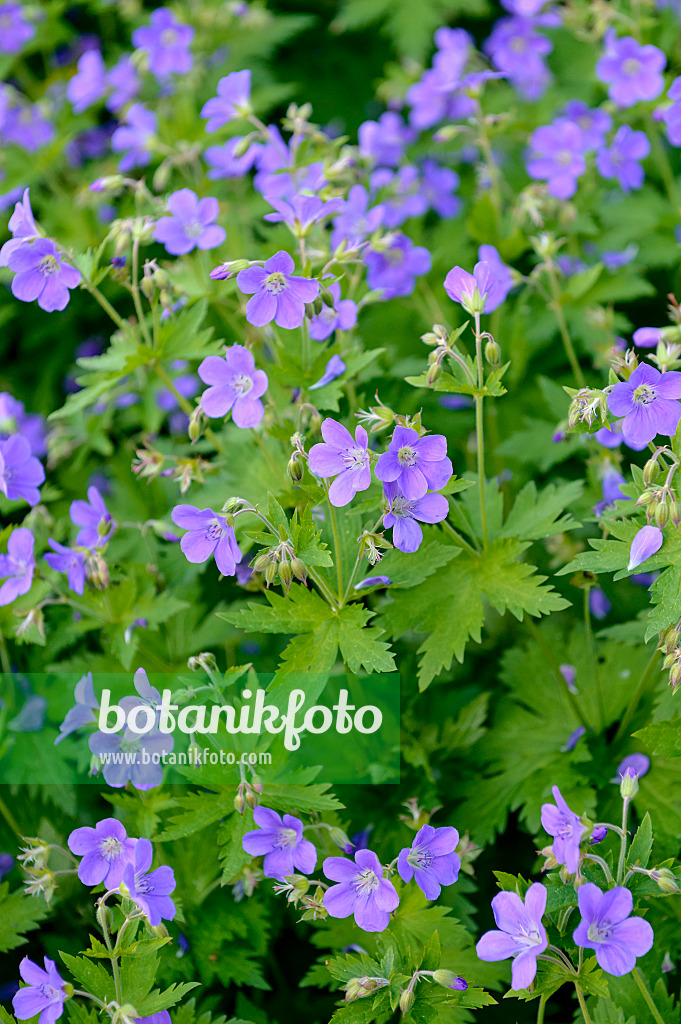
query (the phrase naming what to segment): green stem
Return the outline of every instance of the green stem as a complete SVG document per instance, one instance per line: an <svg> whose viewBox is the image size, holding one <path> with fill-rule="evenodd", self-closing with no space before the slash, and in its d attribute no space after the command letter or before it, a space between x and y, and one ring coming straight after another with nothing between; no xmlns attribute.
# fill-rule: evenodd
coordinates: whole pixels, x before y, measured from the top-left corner
<svg viewBox="0 0 681 1024"><path fill-rule="evenodd" d="M8 653L6 642L3 634L0 631L0 663L2 667L2 672L11 676L11 665Z"/></svg>
<svg viewBox="0 0 681 1024"><path fill-rule="evenodd" d="M122 1002L122 986L118 959L114 954L114 949L109 932L106 916L107 909L106 904L103 900L99 904L97 911L97 918L103 934L111 962L116 996L119 1006Z"/></svg>
<svg viewBox="0 0 681 1024"><path fill-rule="evenodd" d="M126 323L120 315L97 287L88 282L85 282L85 287L118 327L123 330L126 326Z"/></svg>
<svg viewBox="0 0 681 1024"><path fill-rule="evenodd" d="M447 520L443 520L440 524L456 541L459 544L475 556L477 557L480 552L461 535Z"/></svg>
<svg viewBox="0 0 681 1024"><path fill-rule="evenodd" d="M604 859L597 855L591 853L585 855L586 859L598 864L601 868L605 876L608 883L613 883L614 879L607 863Z"/></svg>
<svg viewBox="0 0 681 1024"><path fill-rule="evenodd" d="M620 848L617 871L617 884L622 885L627 847L627 836L628 838L627 827L628 811L630 800L629 796L623 799L622 826L622 832L620 840Z"/></svg>
<svg viewBox="0 0 681 1024"><path fill-rule="evenodd" d="M575 378L580 388L586 387L586 382L577 358L565 318L562 305L560 301L560 291L553 263L547 263L547 271L552 298L551 307L555 315L562 341Z"/></svg>
<svg viewBox="0 0 681 1024"><path fill-rule="evenodd" d="M152 348L152 341L146 321L141 302L138 282L139 270L139 246L140 242L139 238L135 238L133 242L132 251L132 273L131 288L135 309L141 332L148 347Z"/></svg>
<svg viewBox="0 0 681 1024"><path fill-rule="evenodd" d="M338 603L337 599L322 577L310 566L306 564L306 572L316 585L331 608L335 609L338 607Z"/></svg>
<svg viewBox="0 0 681 1024"><path fill-rule="evenodd" d="M591 621L591 616L589 600L589 588L584 588L584 621L590 665L597 698L599 715L599 731L603 732L606 722L605 709L598 668L595 645Z"/></svg>
<svg viewBox="0 0 681 1024"><path fill-rule="evenodd" d="M340 603L341 608L346 604L350 594L358 568L361 562L362 550L362 546L361 543L358 547L358 551L354 565L351 574ZM376 532L382 520L382 517L380 517L373 526L370 531L372 534Z"/></svg>
<svg viewBox="0 0 681 1024"><path fill-rule="evenodd" d="M652 1014L656 1024L665 1024L664 1020L656 1006L638 967L634 967L632 974Z"/></svg>
<svg viewBox="0 0 681 1024"><path fill-rule="evenodd" d="M0 796L0 813L7 823L11 830L21 837L22 833L15 819L7 806Z"/></svg>
<svg viewBox="0 0 681 1024"><path fill-rule="evenodd" d="M575 988L578 1000L585 1024L593 1024L586 1005L582 991L579 985L575 981Z"/></svg>
<svg viewBox="0 0 681 1024"><path fill-rule="evenodd" d="M307 318L304 318L301 327L302 340L301 347L302 368L305 374L310 367L311 362L310 349L310 341L309 328Z"/></svg>
<svg viewBox="0 0 681 1024"><path fill-rule="evenodd" d="M543 1024L544 1020L545 1010L548 999L547 994L542 994L539 1001L536 1024Z"/></svg>
<svg viewBox="0 0 681 1024"><path fill-rule="evenodd" d="M330 519L334 543L338 593L338 599L339 605L343 600L344 589L343 584L341 558L340 542L335 509L328 498L328 485L327 487L327 502L330 512Z"/></svg>
<svg viewBox="0 0 681 1024"><path fill-rule="evenodd" d="M193 415L194 409L187 399L180 395L173 382L162 366L158 361L153 361L152 366L157 375L167 388L174 396L183 411L190 417Z"/></svg>
<svg viewBox="0 0 681 1024"><path fill-rule="evenodd" d="M480 509L483 539L483 549L487 551L488 543L488 533L485 502L485 475L483 395L475 395L477 464L477 468L479 480ZM478 388L482 389L484 385L484 375L482 351L482 342L480 324L480 314L475 312L475 335Z"/></svg>
<svg viewBox="0 0 681 1024"><path fill-rule="evenodd" d="M589 729L589 724L582 713L561 672L560 667L546 641L538 628L529 615L526 615L525 621L535 641L541 650L576 718L585 729Z"/></svg>
<svg viewBox="0 0 681 1024"><path fill-rule="evenodd" d="M612 743L615 744L624 738L627 729L635 713L641 698L647 689L652 678L659 658L659 652L655 650L640 679L637 687L629 701L624 715L620 723Z"/></svg>
<svg viewBox="0 0 681 1024"><path fill-rule="evenodd" d="M678 213L681 209L681 200L672 168L656 122L655 123L650 116L647 120L647 133L651 141L656 165L661 175L669 201Z"/></svg>

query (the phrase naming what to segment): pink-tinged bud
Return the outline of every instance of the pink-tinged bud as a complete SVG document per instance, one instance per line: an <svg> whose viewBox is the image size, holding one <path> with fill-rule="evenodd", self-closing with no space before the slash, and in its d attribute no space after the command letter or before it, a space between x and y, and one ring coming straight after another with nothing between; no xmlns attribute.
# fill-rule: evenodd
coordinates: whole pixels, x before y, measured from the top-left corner
<svg viewBox="0 0 681 1024"><path fill-rule="evenodd" d="M662 545L663 541L663 535L662 530L655 526L648 525L641 528L634 537L631 547L629 562L627 567L629 571L639 566L658 551Z"/></svg>

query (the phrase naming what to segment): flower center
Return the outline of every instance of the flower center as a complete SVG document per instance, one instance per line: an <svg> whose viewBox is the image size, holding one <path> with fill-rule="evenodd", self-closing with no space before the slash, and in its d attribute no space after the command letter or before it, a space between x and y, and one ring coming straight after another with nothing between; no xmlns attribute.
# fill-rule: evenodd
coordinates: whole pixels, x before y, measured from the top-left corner
<svg viewBox="0 0 681 1024"><path fill-rule="evenodd" d="M155 885L150 880L148 876L141 874L135 875L135 888L138 894L144 894L151 895L155 890Z"/></svg>
<svg viewBox="0 0 681 1024"><path fill-rule="evenodd" d="M206 539L217 542L221 537L223 533L223 527L218 519L213 519L207 526L205 532Z"/></svg>
<svg viewBox="0 0 681 1024"><path fill-rule="evenodd" d="M55 256L51 254L47 254L41 261L39 265L39 271L44 276L50 276L58 271L58 262Z"/></svg>
<svg viewBox="0 0 681 1024"><path fill-rule="evenodd" d="M607 941L611 933L612 928L608 921L602 921L600 922L592 922L589 926L587 934L590 941L600 943Z"/></svg>
<svg viewBox="0 0 681 1024"><path fill-rule="evenodd" d="M417 458L417 452L412 446L406 445L398 450L397 456L399 464L406 467L412 467L416 464Z"/></svg>
<svg viewBox="0 0 681 1024"><path fill-rule="evenodd" d="M185 235L190 239L195 239L200 237L204 230L204 227L197 218L192 218L184 223L183 227Z"/></svg>
<svg viewBox="0 0 681 1024"><path fill-rule="evenodd" d="M427 870L430 866L433 860L433 854L429 851L422 848L411 849L406 861L412 866Z"/></svg>
<svg viewBox="0 0 681 1024"><path fill-rule="evenodd" d="M160 39L163 46L167 46L169 47L175 45L177 41L177 32L173 29L167 29L162 32Z"/></svg>
<svg viewBox="0 0 681 1024"><path fill-rule="evenodd" d="M367 454L364 449L356 447L348 450L343 453L343 461L346 466L351 469L356 469L365 466Z"/></svg>
<svg viewBox="0 0 681 1024"><path fill-rule="evenodd" d="M572 153L567 150L561 150L557 155L556 159L558 164L562 166L569 166L572 161Z"/></svg>
<svg viewBox="0 0 681 1024"><path fill-rule="evenodd" d="M355 890L360 894L367 894L372 892L379 887L379 879L374 871L370 869L365 869L357 874L354 884Z"/></svg>
<svg viewBox="0 0 681 1024"><path fill-rule="evenodd" d="M536 945L540 945L543 940L538 929L534 928L527 929L529 930L520 929L519 933L514 936L519 945L529 948Z"/></svg>
<svg viewBox="0 0 681 1024"><path fill-rule="evenodd" d="M523 37L516 37L511 40L510 44L510 48L513 52L517 53L521 53L525 51L527 46L526 41Z"/></svg>
<svg viewBox="0 0 681 1024"><path fill-rule="evenodd" d="M295 830L290 828L283 828L278 831L276 840L275 841L275 846L280 849L285 849L295 847L297 842L297 836Z"/></svg>
<svg viewBox="0 0 681 1024"><path fill-rule="evenodd" d="M54 1002L60 1000L60 994L59 990L46 983L44 983L38 987L40 994L49 1002Z"/></svg>
<svg viewBox="0 0 681 1024"><path fill-rule="evenodd" d="M656 395L654 388L647 384L641 384L633 391L633 399L636 404L643 406L649 405L655 401Z"/></svg>
<svg viewBox="0 0 681 1024"><path fill-rule="evenodd" d="M285 275L281 272L273 272L266 277L264 284L266 289L273 294L277 294L283 291L287 286L287 281Z"/></svg>
<svg viewBox="0 0 681 1024"><path fill-rule="evenodd" d="M119 857L122 849L122 844L119 840L112 836L110 836L100 841L99 846L100 856L109 861L113 861Z"/></svg>
<svg viewBox="0 0 681 1024"><path fill-rule="evenodd" d="M232 379L231 383L233 388L240 397L247 395L253 387L253 380L248 376L244 374L237 374Z"/></svg>
<svg viewBox="0 0 681 1024"><path fill-rule="evenodd" d="M390 502L390 512L398 518L410 518L412 509L414 508L415 502L409 500L402 496L397 496Z"/></svg>
<svg viewBox="0 0 681 1024"><path fill-rule="evenodd" d="M629 76L634 76L639 74L641 70L641 64L639 60L635 58L629 58L623 62L622 69L624 73Z"/></svg>

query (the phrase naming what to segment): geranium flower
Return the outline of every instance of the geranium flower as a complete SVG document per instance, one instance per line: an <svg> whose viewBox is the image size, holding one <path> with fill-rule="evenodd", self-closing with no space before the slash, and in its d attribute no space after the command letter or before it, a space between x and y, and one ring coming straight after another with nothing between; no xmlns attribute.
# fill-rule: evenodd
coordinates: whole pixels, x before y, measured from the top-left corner
<svg viewBox="0 0 681 1024"><path fill-rule="evenodd" d="M324 860L323 871L326 877L337 883L326 890L322 901L330 917L343 919L353 915L357 925L365 931L378 932L386 929L390 921L390 912L395 910L399 904L399 897L392 883L383 876L383 869L375 853L366 849L356 851L354 862L342 857L329 857Z"/></svg>
<svg viewBox="0 0 681 1024"><path fill-rule="evenodd" d="M172 11L168 8L163 7L155 10L151 15L149 25L136 28L132 34L133 45L146 53L149 70L156 78L167 78L171 73L184 74L191 70L193 61L189 48L194 36L194 28L178 21Z"/></svg>
<svg viewBox="0 0 681 1024"><path fill-rule="evenodd" d="M234 71L219 80L217 88L217 96L212 98L205 103L199 116L207 120L205 131L211 133L234 120L248 117L252 110L250 101L251 81L251 70Z"/></svg>
<svg viewBox="0 0 681 1024"><path fill-rule="evenodd" d="M224 576L233 576L236 572L236 566L242 557L237 543L233 528L228 524L225 517L209 509L200 509L187 504L175 506L171 515L172 521L178 526L188 531L182 538L180 546L188 561L196 564L204 562L213 554L220 573Z"/></svg>
<svg viewBox="0 0 681 1024"><path fill-rule="evenodd" d="M15 993L12 1000L15 1017L20 1020L28 1020L39 1014L38 1024L52 1024L63 1015L64 1003L67 998L65 983L58 973L55 962L44 956L44 970L25 956L19 966L20 976L28 985Z"/></svg>
<svg viewBox="0 0 681 1024"><path fill-rule="evenodd" d="M80 527L76 540L78 544L91 549L102 546L109 540L115 530L116 526L97 487L91 486L87 490L88 500L79 499L72 502L69 511L70 518L74 524Z"/></svg>
<svg viewBox="0 0 681 1024"><path fill-rule="evenodd" d="M608 408L615 417L624 417L622 431L625 442L643 446L650 442L659 434L674 436L681 414L681 406L677 400L681 397L681 372L669 371L663 374L657 369L647 364L640 364L626 381L616 383L608 396Z"/></svg>
<svg viewBox="0 0 681 1024"><path fill-rule="evenodd" d="M0 554L0 579L5 579L0 588L0 606L10 604L18 597L27 593L31 588L35 566L33 551L34 547L34 537L30 530L24 526L13 530L8 540L8 549L6 554Z"/></svg>
<svg viewBox="0 0 681 1024"><path fill-rule="evenodd" d="M662 50L652 45L642 45L634 38L630 36L618 38L611 27L606 32L604 38L604 52L597 62L595 72L598 79L609 85L608 94L610 99L622 107L634 106L637 102L655 100L664 90L664 80L662 75L666 62L666 56Z"/></svg>
<svg viewBox="0 0 681 1024"><path fill-rule="evenodd" d="M406 498L401 491L397 482L384 483L384 493L388 503L388 510L383 519L383 525L387 528L393 528L393 544L400 550L406 553L411 553L417 551L423 539L423 534L418 522L423 522L431 524L443 521L449 513L449 506L446 496L431 492L416 500Z"/></svg>
<svg viewBox="0 0 681 1024"><path fill-rule="evenodd" d="M201 408L206 415L213 418L224 417L231 411L233 422L241 429L253 428L259 424L264 414L264 406L261 399L268 387L268 376L263 370L256 369L253 354L242 345L234 345L226 350L224 358L213 356L206 357L199 366L198 373L203 382L212 385L201 395Z"/></svg>
<svg viewBox="0 0 681 1024"><path fill-rule="evenodd" d="M83 826L74 830L68 837L67 844L72 853L82 858L78 867L78 877L84 885L93 886L104 883L107 889L117 888L121 881L126 867L129 863L133 863L136 840L128 837L125 828L116 818L105 818L94 827Z"/></svg>
<svg viewBox="0 0 681 1024"><path fill-rule="evenodd" d="M39 487L45 480L44 470L40 462L31 452L31 447L27 439L18 433L4 440L0 440L0 490L9 501L23 500L32 506L37 504L40 499Z"/></svg>
<svg viewBox="0 0 681 1024"><path fill-rule="evenodd" d="M252 296L246 305L246 318L252 325L261 327L273 321L283 329L292 329L302 326L305 314L305 305L313 301L319 293L319 281L293 275L294 261L287 252L281 250L264 262L264 267L254 266L241 270L236 277L237 284L241 291Z"/></svg>
<svg viewBox="0 0 681 1024"><path fill-rule="evenodd" d="M587 829L578 815L571 810L562 796L557 786L552 786L552 792L556 804L543 804L541 810L541 823L546 832L554 838L552 849L554 855L559 864L565 864L567 870L570 874L574 874L579 866L580 852L580 842Z"/></svg>
<svg viewBox="0 0 681 1024"><path fill-rule="evenodd" d="M365 490L370 486L371 480L368 446L368 435L366 429L359 424L356 428L354 440L345 426L331 418L327 418L322 422L321 431L324 442L313 445L309 453L309 468L314 475L324 478L336 476L329 489L329 501L336 507L343 507L351 501L357 492Z"/></svg>
<svg viewBox="0 0 681 1024"><path fill-rule="evenodd" d="M631 891L625 887L617 886L604 893L594 883L586 883L577 890L579 909L583 919L573 933L573 939L577 946L595 950L598 964L606 972L616 977L620 977L629 973L634 969L637 957L644 956L653 947L654 933L648 921L641 917L632 917L633 899Z"/></svg>
<svg viewBox="0 0 681 1024"><path fill-rule="evenodd" d="M28 242L13 250L8 257L8 266L15 274L11 284L13 296L28 303L37 299L39 307L48 312L61 311L67 306L70 296L69 292L81 283L81 273L64 261L51 240L46 238L37 238L32 242Z"/></svg>
<svg viewBox="0 0 681 1024"><path fill-rule="evenodd" d="M68 586L70 590L79 595L83 595L87 573L85 552L63 545L49 537L48 542L53 551L44 554L44 559L51 568L60 573L66 573Z"/></svg>
<svg viewBox="0 0 681 1024"><path fill-rule="evenodd" d="M305 875L313 872L317 863L317 850L313 843L303 838L303 821L289 814L280 815L275 811L261 806L254 808L253 817L258 828L245 834L242 841L244 851L252 856L264 856L263 871L266 878L282 879L299 871Z"/></svg>
<svg viewBox="0 0 681 1024"><path fill-rule="evenodd" d="M429 489L437 491L444 487L453 474L452 461L446 456L447 442L444 435L427 435L420 437L416 430L402 426L396 426L387 451L379 456L375 469L375 475L381 482L394 482L404 497L410 500L421 499Z"/></svg>
<svg viewBox="0 0 681 1024"><path fill-rule="evenodd" d="M459 839L459 832L454 828L449 826L436 828L429 824L425 824L420 828L413 841L411 848L402 849L398 858L398 873L404 882L409 882L413 877L427 899L433 900L439 897L442 885L451 885L457 881L462 862L455 852Z"/></svg>
<svg viewBox="0 0 681 1024"><path fill-rule="evenodd" d="M524 904L518 893L507 891L500 892L492 899L492 907L498 930L487 931L477 943L476 952L481 961L492 962L513 958L512 969L512 989L516 991L527 988L535 978L537 970L537 956L547 948L548 941L542 918L546 908L547 889L539 883L533 883L527 891Z"/></svg>
<svg viewBox="0 0 681 1024"><path fill-rule="evenodd" d="M134 864L130 863L125 868L123 882L129 896L140 908L148 919L151 927L157 927L163 919L172 921L176 912L175 904L170 897L176 886L173 868L163 865L149 872L153 858L153 850L151 842L144 837L136 841L134 853Z"/></svg>
<svg viewBox="0 0 681 1024"><path fill-rule="evenodd" d="M213 197L198 198L197 194L190 189L184 188L172 193L166 204L172 216L160 218L156 224L153 238L164 245L167 251L173 255L182 255L190 253L197 247L202 250L214 249L224 242L226 235L225 229L214 223L219 214L218 200Z"/></svg>
<svg viewBox="0 0 681 1024"><path fill-rule="evenodd" d="M95 695L92 673L88 672L77 682L74 691L75 704L67 713L59 728L61 734L54 740L55 746L72 733L83 726L98 722L95 712L99 709L99 703Z"/></svg>

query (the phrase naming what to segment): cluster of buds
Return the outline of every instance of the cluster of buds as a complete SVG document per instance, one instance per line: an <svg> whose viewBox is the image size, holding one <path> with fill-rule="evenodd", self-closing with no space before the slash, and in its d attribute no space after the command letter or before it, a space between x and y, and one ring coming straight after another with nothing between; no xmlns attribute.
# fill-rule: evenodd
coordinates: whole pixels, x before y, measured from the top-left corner
<svg viewBox="0 0 681 1024"><path fill-rule="evenodd" d="M250 783L247 779L242 779L237 788L237 792L234 799L234 809L242 816L247 805L252 810L259 805L259 796L262 792L262 783L258 777L254 776Z"/></svg>
<svg viewBox="0 0 681 1024"><path fill-rule="evenodd" d="M56 881L54 873L50 870L47 863L50 853L50 845L40 838L21 837L26 845L21 848L21 852L17 859L22 865L26 876L24 882L26 895L37 896L43 896L46 902L49 903L56 889Z"/></svg>
<svg viewBox="0 0 681 1024"><path fill-rule="evenodd" d="M420 807L417 797L410 798L403 802L402 806L406 808L409 813L399 815L399 820L403 822L416 832L425 824L429 823L432 816L437 810L441 809L441 805L437 805L433 807L428 811Z"/></svg>
<svg viewBox="0 0 681 1024"><path fill-rule="evenodd" d="M656 883L662 892L669 894L676 894L681 892L681 887L675 874L667 867L660 867L652 869L647 869L635 866L630 869L637 873L643 874Z"/></svg>
<svg viewBox="0 0 681 1024"><path fill-rule="evenodd" d="M364 531L357 540L360 547L359 557L366 557L370 564L374 566L379 563L384 556L385 550L390 549L392 546L390 542L385 539L383 533L373 533L369 531Z"/></svg>
<svg viewBox="0 0 681 1024"><path fill-rule="evenodd" d="M136 476L150 480L156 478L163 469L164 462L164 458L163 454L154 448L148 439L144 439L141 447L136 449L135 458L132 463L132 469Z"/></svg>
<svg viewBox="0 0 681 1024"><path fill-rule="evenodd" d="M434 971L424 970L415 971L406 989L402 990L399 999L399 1008L404 1015L413 1007L415 1000L414 990L419 981L423 979L434 982L439 985L446 988L459 991L464 991L468 988L468 984L463 977L456 975L452 970L439 969Z"/></svg>
<svg viewBox="0 0 681 1024"><path fill-rule="evenodd" d="M645 507L648 525L654 524L662 530L670 520L677 530L681 522L681 506L671 485L680 463L668 447L664 446L657 448L642 470L645 489L637 500L637 505ZM671 460L670 466L665 460L662 464L667 473L664 483L660 485L656 482L661 474L660 460L665 457Z"/></svg>
<svg viewBox="0 0 681 1024"><path fill-rule="evenodd" d="M160 475L166 477L179 481L181 494L185 494L194 481L204 483L204 470L208 468L211 463L199 456L198 456L193 458L185 458L177 457L175 466L162 470Z"/></svg>
<svg viewBox="0 0 681 1024"><path fill-rule="evenodd" d="M324 890L321 885L318 885L313 894L308 894L301 896L300 905L305 908L300 920L302 921L323 919L328 916L328 912L323 904Z"/></svg>
<svg viewBox="0 0 681 1024"><path fill-rule="evenodd" d="M273 886L273 892L278 895L285 895L287 902L297 906L310 889L310 881L306 876L298 874L294 874L289 876L285 876L284 880L276 882Z"/></svg>
<svg viewBox="0 0 681 1024"><path fill-rule="evenodd" d="M87 579L94 585L96 589L105 590L108 588L110 580L108 566L99 549L93 549L89 551L86 561L86 571Z"/></svg>
<svg viewBox="0 0 681 1024"><path fill-rule="evenodd" d="M631 375L639 366L637 352L632 348L628 349L623 352L619 349L613 346L609 354L609 365L614 373L624 380L628 380Z"/></svg>
<svg viewBox="0 0 681 1024"><path fill-rule="evenodd" d="M304 563L295 553L290 541L283 536L278 544L259 553L251 564L255 571L264 573L267 589L278 579L283 587L288 591L294 578L307 585L307 571Z"/></svg>
<svg viewBox="0 0 681 1024"><path fill-rule="evenodd" d="M381 402L376 392L375 399L377 405L370 406L368 410L360 410L355 414L357 418L367 429L370 435L392 427L396 420L396 415L393 410Z"/></svg>
<svg viewBox="0 0 681 1024"><path fill-rule="evenodd" d="M372 995L379 989L389 985L389 979L373 976L361 976L349 980L345 987L345 1002L351 1002Z"/></svg>
<svg viewBox="0 0 681 1024"><path fill-rule="evenodd" d="M680 642L681 630L681 619L659 634L658 650L664 654L662 671L669 670L669 684L672 688L673 694L681 683L681 646Z"/></svg>
<svg viewBox="0 0 681 1024"><path fill-rule="evenodd" d="M590 428L596 420L600 419L601 424L607 424L607 396L605 392L599 389L585 388L577 390L565 387L564 389L572 399L568 413L568 425L571 430L579 423L586 423Z"/></svg>

